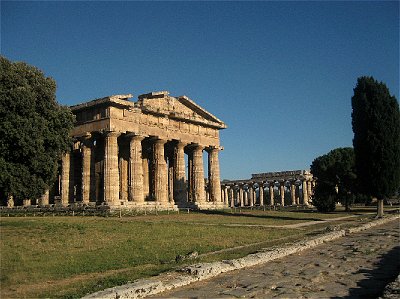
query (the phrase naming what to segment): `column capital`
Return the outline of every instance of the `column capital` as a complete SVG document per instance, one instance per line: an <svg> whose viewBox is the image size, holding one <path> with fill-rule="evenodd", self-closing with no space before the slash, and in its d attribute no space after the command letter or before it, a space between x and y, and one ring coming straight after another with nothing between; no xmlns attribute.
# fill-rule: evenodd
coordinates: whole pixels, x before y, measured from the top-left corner
<svg viewBox="0 0 400 299"><path fill-rule="evenodd" d="M203 148L208 152L219 151L223 150L223 147L221 146L207 146Z"/></svg>
<svg viewBox="0 0 400 299"><path fill-rule="evenodd" d="M147 137L136 133L130 132L129 131L126 135L126 137L130 139L131 140L137 140L141 141L145 138Z"/></svg>
<svg viewBox="0 0 400 299"><path fill-rule="evenodd" d="M105 131L103 132L105 137L119 137L121 134L121 132L115 131Z"/></svg>

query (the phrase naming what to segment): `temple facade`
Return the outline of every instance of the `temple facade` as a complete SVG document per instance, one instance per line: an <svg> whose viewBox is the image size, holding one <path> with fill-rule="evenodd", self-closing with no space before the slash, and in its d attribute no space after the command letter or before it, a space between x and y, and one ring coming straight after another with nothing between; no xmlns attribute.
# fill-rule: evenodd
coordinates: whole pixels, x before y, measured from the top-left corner
<svg viewBox="0 0 400 299"><path fill-rule="evenodd" d="M179 207L188 207L202 209L219 209L225 207L221 196L220 173L218 154L220 150L219 130L227 128L223 122L185 96L173 97L166 91L140 95L137 102L131 101L132 95L116 95L102 98L69 107L76 117L76 124L71 134L75 144L63 157L59 185L60 196L57 203L64 206L71 205L106 205L110 207L172 209ZM204 155L209 167L204 167Z"/></svg>
<svg viewBox="0 0 400 299"><path fill-rule="evenodd" d="M273 172L254 174L253 173L251 179L223 181L221 186L222 196L222 200L231 207L262 206L296 206L300 205L309 206L310 202L316 182L312 174L306 170L293 170L291 171Z"/></svg>

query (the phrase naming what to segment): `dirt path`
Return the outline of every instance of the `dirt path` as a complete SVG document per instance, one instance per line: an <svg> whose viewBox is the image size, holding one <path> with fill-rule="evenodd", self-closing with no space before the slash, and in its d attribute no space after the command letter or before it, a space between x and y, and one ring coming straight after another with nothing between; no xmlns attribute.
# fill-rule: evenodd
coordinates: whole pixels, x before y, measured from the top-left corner
<svg viewBox="0 0 400 299"><path fill-rule="evenodd" d="M381 226L374 227L364 231L352 234L295 255L291 255L262 265L226 273L209 280L197 283L154 296L158 298L233 298L237 297L258 298L375 298L380 295L385 285L396 277L400 270L399 220L397 219Z"/></svg>

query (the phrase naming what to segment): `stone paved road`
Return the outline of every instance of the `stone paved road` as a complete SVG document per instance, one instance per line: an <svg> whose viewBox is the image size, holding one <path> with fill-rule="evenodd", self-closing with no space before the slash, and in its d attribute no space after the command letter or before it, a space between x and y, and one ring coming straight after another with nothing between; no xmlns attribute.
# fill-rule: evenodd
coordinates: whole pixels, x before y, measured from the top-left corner
<svg viewBox="0 0 400 299"><path fill-rule="evenodd" d="M312 249L258 266L226 273L214 278L160 294L154 297L161 298L233 298L237 297L258 298L374 298L379 297L386 284L395 279L400 270L399 219L380 226L376 227L335 240Z"/></svg>

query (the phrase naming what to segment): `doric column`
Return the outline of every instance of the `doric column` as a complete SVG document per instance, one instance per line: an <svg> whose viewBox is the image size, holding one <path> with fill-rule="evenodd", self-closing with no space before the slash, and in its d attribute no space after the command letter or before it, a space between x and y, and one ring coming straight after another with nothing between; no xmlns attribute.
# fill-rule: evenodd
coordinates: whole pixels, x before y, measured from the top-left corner
<svg viewBox="0 0 400 299"><path fill-rule="evenodd" d="M307 192L309 200L312 195L312 186L311 181L307 181Z"/></svg>
<svg viewBox="0 0 400 299"><path fill-rule="evenodd" d="M249 185L248 191L249 193L249 204L251 207L254 206L255 203L254 190L252 185Z"/></svg>
<svg viewBox="0 0 400 299"><path fill-rule="evenodd" d="M66 152L62 157L62 163L61 184L61 204L64 205L68 205L70 194L70 176L69 178L70 172L70 152Z"/></svg>
<svg viewBox="0 0 400 299"><path fill-rule="evenodd" d="M49 205L49 190L48 188L40 198L38 204L40 206L45 206Z"/></svg>
<svg viewBox="0 0 400 299"><path fill-rule="evenodd" d="M295 181L291 181L290 183L291 183L290 187L291 195L291 203L292 205L296 205L296 188Z"/></svg>
<svg viewBox="0 0 400 299"><path fill-rule="evenodd" d="M142 153L142 146L141 142L144 138L143 136L133 135L127 135L130 137L129 144L129 182L128 186L129 200L136 202L144 202L144 189Z"/></svg>
<svg viewBox="0 0 400 299"><path fill-rule="evenodd" d="M224 191L224 204L228 205L229 203L229 197L228 190L228 186L225 186Z"/></svg>
<svg viewBox="0 0 400 299"><path fill-rule="evenodd" d="M14 200L12 195L10 194L8 194L7 199L7 207L9 208L13 208L14 206Z"/></svg>
<svg viewBox="0 0 400 299"><path fill-rule="evenodd" d="M244 206L248 206L249 205L248 198L248 190L243 190L243 198Z"/></svg>
<svg viewBox="0 0 400 299"><path fill-rule="evenodd" d="M239 203L240 207L243 207L244 205L244 194L243 185L239 185Z"/></svg>
<svg viewBox="0 0 400 299"><path fill-rule="evenodd" d="M199 145L198 145L194 147L192 155L193 155L193 167L192 171L193 177L193 193L194 201L197 202L205 202L206 198L204 180L203 154L203 147Z"/></svg>
<svg viewBox="0 0 400 299"><path fill-rule="evenodd" d="M263 183L259 183L259 194L260 202L260 206L263 206L264 204L264 188Z"/></svg>
<svg viewBox="0 0 400 299"><path fill-rule="evenodd" d="M283 181L281 182L280 183L280 192L281 206L284 206L285 204L284 199L285 201L285 182Z"/></svg>
<svg viewBox="0 0 400 299"><path fill-rule="evenodd" d="M105 132L105 139L104 143L105 147L104 156L104 201L107 203L112 205L117 203L119 199L119 180L118 157L118 144L117 139L120 133L116 132Z"/></svg>
<svg viewBox="0 0 400 299"><path fill-rule="evenodd" d="M302 183L303 199L303 203L304 205L308 205L309 204L308 202L307 181L305 180L304 179Z"/></svg>
<svg viewBox="0 0 400 299"><path fill-rule="evenodd" d="M82 194L82 203L87 204L89 203L90 199L90 189L91 167L91 160L92 162L91 155L91 148L90 139L91 135L87 133L87 135L83 137L81 142L82 164L82 186L81 190Z"/></svg>
<svg viewBox="0 0 400 299"><path fill-rule="evenodd" d="M186 180L184 150L185 144L181 142L178 142L174 149L174 197L175 201L180 202L187 202L186 185Z"/></svg>
<svg viewBox="0 0 400 299"><path fill-rule="evenodd" d="M232 185L229 190L230 198L230 207L234 207L235 206L234 195L234 189Z"/></svg>
<svg viewBox="0 0 400 299"><path fill-rule="evenodd" d="M275 205L274 204L274 182L270 182L269 187L270 203L271 206Z"/></svg>
<svg viewBox="0 0 400 299"><path fill-rule="evenodd" d="M168 182L167 165L166 160L164 154L164 145L167 141L165 140L156 139L153 146L154 182L154 197L157 202L168 203Z"/></svg>
<svg viewBox="0 0 400 299"><path fill-rule="evenodd" d="M215 147L210 147L208 150L208 161L209 181L210 199L214 202L221 202L221 189L219 160L218 156L219 148Z"/></svg>

